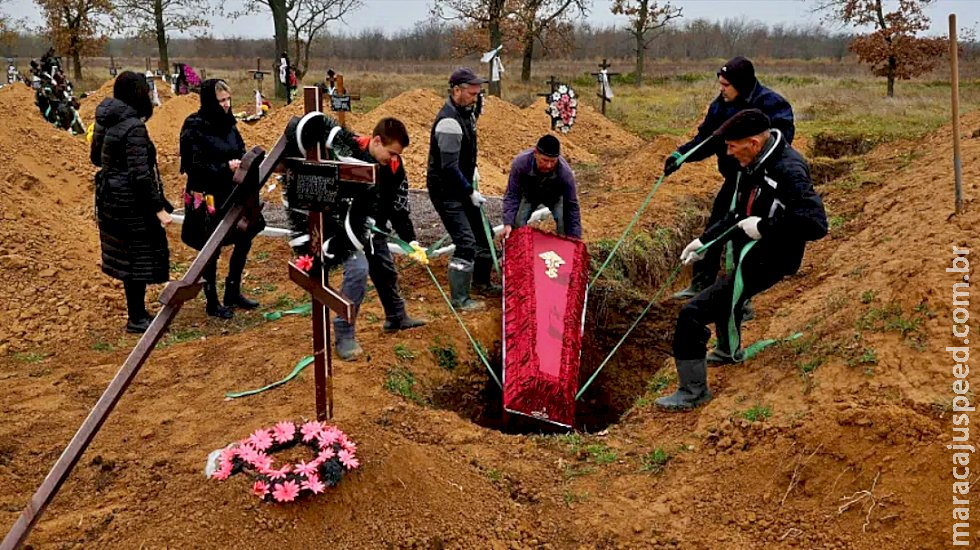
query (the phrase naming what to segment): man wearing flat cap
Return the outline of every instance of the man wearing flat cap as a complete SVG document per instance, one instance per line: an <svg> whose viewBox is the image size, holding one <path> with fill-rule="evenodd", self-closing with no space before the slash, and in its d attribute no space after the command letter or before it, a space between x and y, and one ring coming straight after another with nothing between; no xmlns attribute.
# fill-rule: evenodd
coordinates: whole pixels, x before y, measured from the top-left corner
<svg viewBox="0 0 980 550"><path fill-rule="evenodd" d="M764 86L757 80L752 62L744 57L734 57L717 71L717 76L720 93L712 103L694 138L680 147L665 161L664 174L668 175L679 169L678 158L710 138L723 123L742 110L753 108L760 110L770 119L773 128L780 130L785 143L791 145L795 134L794 118L791 106L781 95ZM717 156L718 169L724 180L722 187L715 199L707 225L715 223L726 214L734 186L734 177L738 170L738 163L726 154L725 143L714 137L711 143L707 143L688 158L686 162L694 162ZM713 250L701 261L694 264L691 286L673 295L675 299L686 299L694 296L713 282L719 270L721 251Z"/></svg>
<svg viewBox="0 0 980 550"><path fill-rule="evenodd" d="M706 374L707 363L734 363L742 360L740 329L745 301L799 270L807 241L817 240L826 235L828 227L824 205L812 187L807 162L786 141L781 131L770 128L770 119L761 110L749 109L736 114L713 133L714 138L725 144L727 153L738 165L727 214L707 228L702 236L688 244L680 258L685 265L705 257L704 245L709 245L709 249L731 246L734 268L720 277L686 304L679 313L674 335L673 350L679 381L675 394L655 400L658 407L670 410L689 410L711 400ZM706 346L711 334L708 325L714 323L717 340L716 349L706 355Z"/></svg>
<svg viewBox="0 0 980 550"><path fill-rule="evenodd" d="M481 206L486 201L473 185L477 175L477 139L475 106L479 98L482 84L488 82L467 68L454 70L449 79L449 96L436 117L431 130L426 182L430 198L455 246L455 251L449 263L448 277L453 307L465 311L476 311L484 308L483 302L470 298L471 288L485 295L500 295L501 286L490 283L492 259L488 240L482 226Z"/></svg>
<svg viewBox="0 0 980 550"><path fill-rule="evenodd" d="M556 224L556 232L560 235L581 239L581 224L574 172L560 153L560 142L554 135L546 134L539 139L536 146L519 153L512 162L507 188L503 200L503 238L507 238L513 229L527 224L535 208L540 204L550 209Z"/></svg>

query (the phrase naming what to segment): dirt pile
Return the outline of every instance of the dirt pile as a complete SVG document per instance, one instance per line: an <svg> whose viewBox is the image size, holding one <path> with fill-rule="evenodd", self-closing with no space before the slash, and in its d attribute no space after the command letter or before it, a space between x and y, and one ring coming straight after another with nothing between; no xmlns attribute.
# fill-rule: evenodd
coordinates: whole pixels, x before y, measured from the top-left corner
<svg viewBox="0 0 980 550"><path fill-rule="evenodd" d="M104 82L98 89L87 94L86 97L80 100L79 114L86 127L95 120L95 111L99 104L106 98L113 96L114 78Z"/></svg>
<svg viewBox="0 0 980 550"><path fill-rule="evenodd" d="M591 106L579 103L575 123L565 137L597 156L614 157L625 155L641 146L644 142L642 138L631 133L609 120ZM545 98L540 98L524 110L525 116L529 119L541 119L547 124L550 120L544 112L547 104Z"/></svg>
<svg viewBox="0 0 980 550"><path fill-rule="evenodd" d="M148 132L157 149L158 162L168 198L176 204L174 197L178 197L183 189L185 178L179 174L179 134L184 121L189 115L197 111L200 105L200 100L198 94L192 94L177 96L165 102L154 110L154 114L146 124Z"/></svg>
<svg viewBox="0 0 980 550"><path fill-rule="evenodd" d="M0 240L3 244L0 260L0 301L5 307L0 310L0 353L34 350L39 353L48 354L57 343L77 339L90 323L109 312L116 313L120 295L98 269L98 240L93 214L93 167L89 160L88 147L84 139L56 129L42 119L34 104L33 92L27 87L13 86L0 89L0 117L4 122L0 138Z"/></svg>

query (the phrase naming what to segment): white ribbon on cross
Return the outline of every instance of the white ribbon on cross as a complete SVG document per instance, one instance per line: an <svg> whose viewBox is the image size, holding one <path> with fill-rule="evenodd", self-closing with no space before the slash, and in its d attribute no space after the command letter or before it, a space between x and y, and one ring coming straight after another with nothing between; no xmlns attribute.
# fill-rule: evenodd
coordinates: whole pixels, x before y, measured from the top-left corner
<svg viewBox="0 0 980 550"><path fill-rule="evenodd" d="M611 87L609 83L608 73L607 69L602 69L599 74L600 91L603 97L607 100L611 100L613 97L613 93Z"/></svg>
<svg viewBox="0 0 980 550"><path fill-rule="evenodd" d="M487 52L485 52L481 58L481 63L490 63L490 80L494 82L500 81L504 70L499 54L502 49L503 45L501 45L496 48Z"/></svg>

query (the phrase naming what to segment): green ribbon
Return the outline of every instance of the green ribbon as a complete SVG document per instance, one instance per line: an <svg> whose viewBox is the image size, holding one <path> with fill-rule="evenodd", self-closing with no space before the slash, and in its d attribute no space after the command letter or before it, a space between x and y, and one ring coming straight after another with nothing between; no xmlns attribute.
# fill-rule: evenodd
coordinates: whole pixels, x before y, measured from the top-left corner
<svg viewBox="0 0 980 550"><path fill-rule="evenodd" d="M264 320L273 321L280 319L283 315L305 315L311 313L312 309L312 303L306 303L288 310L283 310L263 313Z"/></svg>
<svg viewBox="0 0 980 550"><path fill-rule="evenodd" d="M289 375L282 379L260 388L256 389L239 392L230 392L225 394L225 399L234 399L253 395L264 392L271 389L284 384L290 381L294 378L306 367L314 361L314 356L307 356L300 360Z"/></svg>

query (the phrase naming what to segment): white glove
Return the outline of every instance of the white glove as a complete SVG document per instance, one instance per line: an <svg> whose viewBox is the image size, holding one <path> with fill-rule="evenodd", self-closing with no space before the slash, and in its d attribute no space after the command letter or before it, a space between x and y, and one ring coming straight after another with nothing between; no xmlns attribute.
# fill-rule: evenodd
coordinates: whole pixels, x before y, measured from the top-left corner
<svg viewBox="0 0 980 550"><path fill-rule="evenodd" d="M695 239L688 244L682 252L680 259L685 266L693 262L698 261L704 258L704 253L697 253L697 250L703 246L703 243L699 239Z"/></svg>
<svg viewBox="0 0 980 550"><path fill-rule="evenodd" d="M761 220L761 218L757 216L751 216L743 220L739 221L737 225L753 240L759 240L761 237L761 233L759 232L758 225Z"/></svg>
<svg viewBox="0 0 980 550"><path fill-rule="evenodd" d="M470 195L470 199L473 205L479 208L487 201L476 189Z"/></svg>

